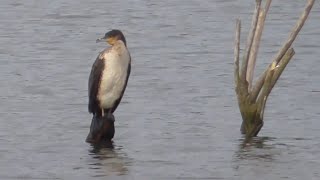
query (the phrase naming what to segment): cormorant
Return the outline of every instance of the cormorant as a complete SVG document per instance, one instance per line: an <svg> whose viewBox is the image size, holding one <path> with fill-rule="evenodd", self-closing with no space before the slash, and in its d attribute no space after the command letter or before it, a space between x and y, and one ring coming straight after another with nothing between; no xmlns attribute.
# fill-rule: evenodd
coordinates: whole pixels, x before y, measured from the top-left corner
<svg viewBox="0 0 320 180"><path fill-rule="evenodd" d="M97 42L107 42L111 47L107 48L100 52L93 65L91 71L88 84L88 95L89 99L88 108L89 113L93 114L90 130L90 132L87 138L87 142L93 142L106 139L111 140L114 135L114 118L113 113L117 108L122 98L125 91L130 74L131 68L131 57L127 47L126 40L122 32L119 30L114 29L106 33L104 37L97 39Z"/></svg>

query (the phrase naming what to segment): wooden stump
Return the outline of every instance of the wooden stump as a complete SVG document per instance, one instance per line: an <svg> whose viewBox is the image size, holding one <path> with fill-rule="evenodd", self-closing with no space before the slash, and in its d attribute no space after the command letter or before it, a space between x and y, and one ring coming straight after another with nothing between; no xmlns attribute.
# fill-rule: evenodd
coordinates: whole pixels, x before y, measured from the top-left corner
<svg viewBox="0 0 320 180"><path fill-rule="evenodd" d="M106 117L108 116L102 117L93 117L90 128L90 131L86 139L86 142L90 143L95 144L103 142L110 142L114 136L115 132L114 123L115 119L113 114L110 115L112 116Z"/></svg>

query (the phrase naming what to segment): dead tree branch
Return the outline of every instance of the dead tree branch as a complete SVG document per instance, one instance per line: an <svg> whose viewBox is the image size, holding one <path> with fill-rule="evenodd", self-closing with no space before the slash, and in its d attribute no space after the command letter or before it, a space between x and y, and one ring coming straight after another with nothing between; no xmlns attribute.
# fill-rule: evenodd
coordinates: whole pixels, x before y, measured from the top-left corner
<svg viewBox="0 0 320 180"><path fill-rule="evenodd" d="M248 137L256 136L260 131L264 123L263 118L266 102L273 88L277 82L287 65L290 61L295 53L294 49L291 47L298 34L302 28L314 4L315 0L308 0L304 10L291 32L289 36L277 53L270 64L253 85L254 70L266 17L271 4L272 0L267 0L264 9L261 4L261 0L256 0L256 5L251 24L251 28L248 36L240 70L239 71L240 43L240 39L241 23L239 19L237 19L236 23L234 51L234 73L236 93L237 93L239 107L243 120L241 128L241 132L245 134Z"/></svg>

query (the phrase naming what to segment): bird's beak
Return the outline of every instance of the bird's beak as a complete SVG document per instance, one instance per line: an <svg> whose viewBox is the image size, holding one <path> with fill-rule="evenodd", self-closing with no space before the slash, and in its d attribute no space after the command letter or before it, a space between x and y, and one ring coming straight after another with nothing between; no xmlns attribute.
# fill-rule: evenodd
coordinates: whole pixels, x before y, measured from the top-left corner
<svg viewBox="0 0 320 180"><path fill-rule="evenodd" d="M98 39L97 38L96 43L101 42L105 42L106 41L106 37L103 37Z"/></svg>

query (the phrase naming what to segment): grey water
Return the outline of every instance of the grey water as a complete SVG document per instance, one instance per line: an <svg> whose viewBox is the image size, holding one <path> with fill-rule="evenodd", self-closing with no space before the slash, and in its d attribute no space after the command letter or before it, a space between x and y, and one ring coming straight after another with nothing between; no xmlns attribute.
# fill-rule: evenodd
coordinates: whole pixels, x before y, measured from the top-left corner
<svg viewBox="0 0 320 180"><path fill-rule="evenodd" d="M320 110L320 7L317 1L314 6L309 18L293 45L296 53L284 72L269 98L265 113L265 124L259 135L251 145L242 148L243 138L239 131L241 120L233 85L233 43L235 19L239 17L242 21L242 49L248 32L255 1L245 0L204 0L200 1L170 0L163 1L151 0L132 0L122 1L100 0L69 0L43 1L2 0L0 4L0 164L0 180L25 179L150 179L154 180L195 179L320 179ZM95 147L85 142L92 116L87 112L87 82L91 67L97 55L106 45L102 43L96 45L95 40L114 28L122 30L125 35L132 58L132 72L123 100L115 113L116 119L116 131L113 147ZM259 53L256 76L266 67L282 44L304 8L306 0L274 0L267 19Z"/></svg>

